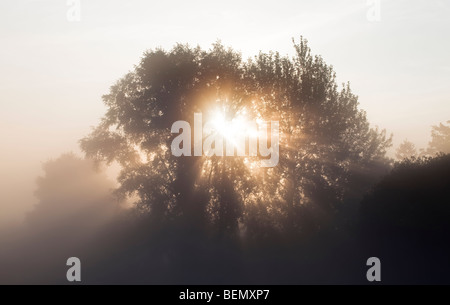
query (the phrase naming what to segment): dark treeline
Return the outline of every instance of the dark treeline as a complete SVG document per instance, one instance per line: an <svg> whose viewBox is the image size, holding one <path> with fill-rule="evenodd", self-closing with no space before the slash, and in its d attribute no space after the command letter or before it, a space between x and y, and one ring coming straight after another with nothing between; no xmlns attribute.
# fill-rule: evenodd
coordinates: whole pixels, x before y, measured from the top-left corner
<svg viewBox="0 0 450 305"><path fill-rule="evenodd" d="M364 246L370 253L379 253L379 256L385 258L386 266L386 278L394 282L400 282L413 284L426 283L449 283L448 274L450 267L450 220L450 154L433 157L422 157L415 159L406 159L396 165L390 174L374 187L361 203L360 235L364 240Z"/></svg>
<svg viewBox="0 0 450 305"><path fill-rule="evenodd" d="M0 276L0 282L26 282L65 283L65 259L74 255L82 259L83 283L215 284L293 284L366 283L367 259L374 256L381 258L384 283L447 283L448 263L449 200L450 162L448 155L434 157L408 158L394 165L385 153L392 143L386 132L371 128L364 112L358 108L358 100L347 84L339 88L332 68L319 56L313 56L305 40L299 39L292 59L275 53L261 54L244 62L240 54L217 43L208 51L179 44L169 51L157 49L146 52L134 70L119 80L103 98L107 112L99 125L80 143L87 159L66 155L45 165L45 176L39 178L37 195L40 202L26 220L27 228L0 250L1 262L8 266ZM278 166L269 169L255 166L261 157L173 157L170 148L175 135L170 132L172 123L179 120L192 122L195 112L207 113L218 107L230 121L244 109L248 118L280 121L280 158ZM113 162L120 164L119 185L116 189L101 171L101 164ZM126 200L133 202L133 209L120 208Z"/></svg>

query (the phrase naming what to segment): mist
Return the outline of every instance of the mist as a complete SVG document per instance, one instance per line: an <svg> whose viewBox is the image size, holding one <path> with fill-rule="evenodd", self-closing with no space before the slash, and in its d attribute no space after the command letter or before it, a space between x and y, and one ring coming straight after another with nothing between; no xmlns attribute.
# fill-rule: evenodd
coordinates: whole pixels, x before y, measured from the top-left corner
<svg viewBox="0 0 450 305"><path fill-rule="evenodd" d="M63 1L1 1L0 5L0 33L2 40L0 63L0 173L0 284L67 284L66 261L70 256L82 259L83 283L92 284L366 284L367 258L377 256L388 266L382 282L396 284L449 283L443 274L449 271L447 237L449 231L448 182L450 143L450 81L449 4L441 0L382 2L379 20L369 20L366 1L281 1L276 4L262 1L233 1L227 5L205 1L160 3L107 1L83 2L78 18L68 18L70 7ZM188 122L200 111L208 119L222 118L213 131L233 144L233 135L248 132L233 123L245 111L248 120L280 121L280 145L275 168L261 170L258 157L178 156L170 155L170 125L179 120ZM417 266L412 277L407 268Z"/></svg>
<svg viewBox="0 0 450 305"><path fill-rule="evenodd" d="M98 237L99 231L112 222L125 209L119 200L114 197L113 192L116 184L108 178L100 165L88 160L82 159L69 152L43 164L43 175L36 178L34 197L38 200L18 225L3 229L0 241L0 258L2 269L0 276L0 282L11 284L16 283L20 284L62 280L61 275L57 276L53 272L59 269L58 265L65 264L67 258L84 252Z"/></svg>

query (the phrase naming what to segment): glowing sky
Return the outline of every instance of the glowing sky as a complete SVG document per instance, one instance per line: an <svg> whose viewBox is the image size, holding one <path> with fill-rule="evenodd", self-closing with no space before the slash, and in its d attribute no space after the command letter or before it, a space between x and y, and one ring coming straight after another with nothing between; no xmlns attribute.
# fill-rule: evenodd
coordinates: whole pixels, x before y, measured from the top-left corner
<svg viewBox="0 0 450 305"><path fill-rule="evenodd" d="M40 163L68 151L78 151L77 141L89 132L90 127L97 124L104 111L101 97L116 80L134 67L145 49L159 47L170 48L177 42L185 42L206 48L219 39L226 45L241 51L244 58L270 49L285 54L293 54L291 38L302 35L309 40L313 53L322 55L326 62L334 66L340 82L350 81L354 92L359 95L361 107L367 111L371 123L393 132L396 146L406 138L423 148L429 139L430 126L450 119L450 40L450 3L442 0L413 0L381 1L381 22L369 22L366 16L369 8L365 0L267 1L201 1L81 0L81 22L68 22L66 15L69 8L64 0L36 0L32 1L2 0L0 4L0 138L2 142L0 161L2 177L0 185L0 221L21 214L33 204L34 179L39 173Z"/></svg>

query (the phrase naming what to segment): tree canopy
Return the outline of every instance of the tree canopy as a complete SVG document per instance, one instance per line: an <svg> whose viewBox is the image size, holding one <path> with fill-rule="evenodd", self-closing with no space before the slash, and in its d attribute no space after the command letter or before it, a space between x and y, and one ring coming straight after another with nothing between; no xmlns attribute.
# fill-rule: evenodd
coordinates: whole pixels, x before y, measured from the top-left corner
<svg viewBox="0 0 450 305"><path fill-rule="evenodd" d="M379 174L389 162L385 151L391 144L391 138L386 136L386 132L371 128L364 111L358 109L358 97L351 91L349 83L338 87L334 70L319 56L313 56L306 40L302 38L294 43L295 53L293 57L281 56L278 52L261 53L245 61L239 53L216 42L209 50L178 44L170 51L159 49L146 51L137 66L117 82L103 98L107 111L100 124L85 138L81 140L81 146L87 157L108 162L118 161L122 168L119 178L120 186L116 192L122 196L137 195L136 207L144 214L149 215L155 224L180 223L190 230L208 231L221 236L242 233L252 236L269 232L311 232L319 229L345 198L367 187L366 181ZM278 167L262 169L254 164L262 157L174 157L169 148L174 137L170 127L177 120L192 122L195 113L203 113L205 118L218 108L229 121L243 112L251 120L280 121L280 156Z"/></svg>

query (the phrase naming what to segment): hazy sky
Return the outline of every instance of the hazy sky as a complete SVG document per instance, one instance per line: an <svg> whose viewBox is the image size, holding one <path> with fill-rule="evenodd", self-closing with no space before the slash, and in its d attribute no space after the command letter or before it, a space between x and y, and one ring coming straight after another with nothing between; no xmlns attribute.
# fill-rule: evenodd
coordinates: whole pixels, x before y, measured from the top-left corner
<svg viewBox="0 0 450 305"><path fill-rule="evenodd" d="M81 22L71 22L67 20L68 7L65 0L1 0L0 5L0 138L2 142L0 153L0 222L14 221L35 203L32 193L35 187L34 180L39 173L42 162L68 151L78 151L77 141L89 132L90 127L97 124L104 111L101 99L111 85L133 67L146 49L158 47L170 48L177 42L185 42L206 48L219 39L226 45L241 51L245 58L259 52L272 50L287 54L293 54L291 38L302 35L309 40L313 53L322 55L326 62L334 66L340 82L350 81L354 91L360 98L361 108L367 111L371 123L394 133L394 145L407 138L423 148L429 139L430 126L450 119L450 40L450 2L442 0L381 0L381 22L369 22L367 18L368 7L366 0L266 1L201 1L81 0Z"/></svg>

